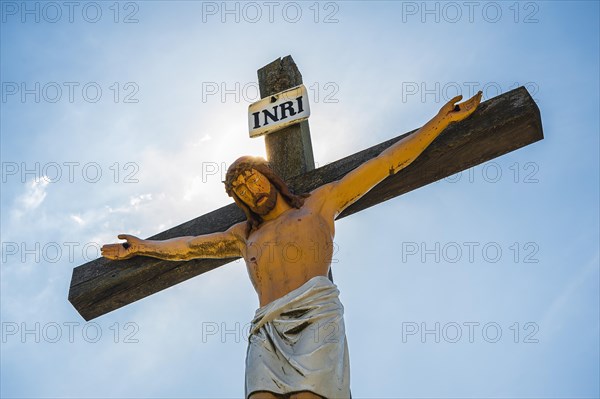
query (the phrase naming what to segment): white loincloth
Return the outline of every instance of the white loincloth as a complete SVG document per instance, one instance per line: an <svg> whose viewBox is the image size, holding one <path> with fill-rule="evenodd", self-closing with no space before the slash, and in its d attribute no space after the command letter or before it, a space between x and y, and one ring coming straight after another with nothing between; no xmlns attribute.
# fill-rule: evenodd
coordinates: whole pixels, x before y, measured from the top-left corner
<svg viewBox="0 0 600 399"><path fill-rule="evenodd" d="M284 296L258 309L253 320L246 360L246 397L256 391L268 391L279 394L287 394L292 392L309 391L329 399L338 398L350 398L349 377L349 362L343 315L343 307L339 299L339 290L327 277L317 276Z"/></svg>

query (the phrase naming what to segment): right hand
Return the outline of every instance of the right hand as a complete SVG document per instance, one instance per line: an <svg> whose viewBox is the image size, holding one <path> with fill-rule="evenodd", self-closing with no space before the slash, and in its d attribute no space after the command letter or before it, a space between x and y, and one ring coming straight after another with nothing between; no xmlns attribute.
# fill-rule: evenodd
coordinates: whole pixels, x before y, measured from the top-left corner
<svg viewBox="0 0 600 399"><path fill-rule="evenodd" d="M109 244L103 245L101 249L101 254L106 258L113 260L122 260L130 258L136 255L137 251L139 250L140 244L143 240L131 235L124 234L120 234L117 238L126 240L126 243Z"/></svg>
<svg viewBox="0 0 600 399"><path fill-rule="evenodd" d="M478 91L473 97L463 103L455 104L462 99L462 95L457 96L453 98L447 103L443 106L439 112L439 116L440 115L449 122L458 122L465 119L473 113L479 105L481 101L482 95L482 91Z"/></svg>

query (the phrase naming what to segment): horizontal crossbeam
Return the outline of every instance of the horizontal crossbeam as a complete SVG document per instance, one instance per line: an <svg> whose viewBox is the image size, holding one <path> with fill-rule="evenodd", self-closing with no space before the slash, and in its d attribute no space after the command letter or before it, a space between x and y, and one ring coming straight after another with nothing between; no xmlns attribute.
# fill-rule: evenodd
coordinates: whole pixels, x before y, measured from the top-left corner
<svg viewBox="0 0 600 399"><path fill-rule="evenodd" d="M482 103L468 119L451 125L409 166L384 180L341 214L338 219L349 215L387 200L543 139L543 134L539 109L525 88L521 87ZM103 257L74 268L69 295L69 300L85 320L90 320L237 259L199 259L183 262L167 261L139 256L123 261L109 261ZM296 193L307 192L329 182L336 181L364 162L374 157L399 140L415 132L412 131L291 179L289 183ZM226 206L165 231L150 238L160 240L181 236L195 236L224 230L246 218L234 203Z"/></svg>

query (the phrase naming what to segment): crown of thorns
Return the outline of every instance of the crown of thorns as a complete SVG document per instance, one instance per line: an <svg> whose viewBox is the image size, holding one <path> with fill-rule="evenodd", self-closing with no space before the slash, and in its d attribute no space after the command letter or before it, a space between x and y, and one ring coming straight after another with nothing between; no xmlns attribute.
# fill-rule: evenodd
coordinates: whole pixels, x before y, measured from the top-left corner
<svg viewBox="0 0 600 399"><path fill-rule="evenodd" d="M245 171L252 169L255 169L264 174L265 171L273 172L271 164L263 158L259 157L246 156L238 159L228 168L224 182L226 192L229 196L233 196L233 183L238 176Z"/></svg>

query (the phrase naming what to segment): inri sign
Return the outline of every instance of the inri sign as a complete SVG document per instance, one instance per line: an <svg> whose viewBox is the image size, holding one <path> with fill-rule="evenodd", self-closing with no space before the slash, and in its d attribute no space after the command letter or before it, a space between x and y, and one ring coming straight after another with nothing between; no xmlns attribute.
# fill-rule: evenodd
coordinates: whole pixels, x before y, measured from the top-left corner
<svg viewBox="0 0 600 399"><path fill-rule="evenodd" d="M250 105L248 113L248 120L250 137L255 137L276 131L292 124L297 123L308 118L310 114L307 91L304 85L300 85L293 88L267 97Z"/></svg>

